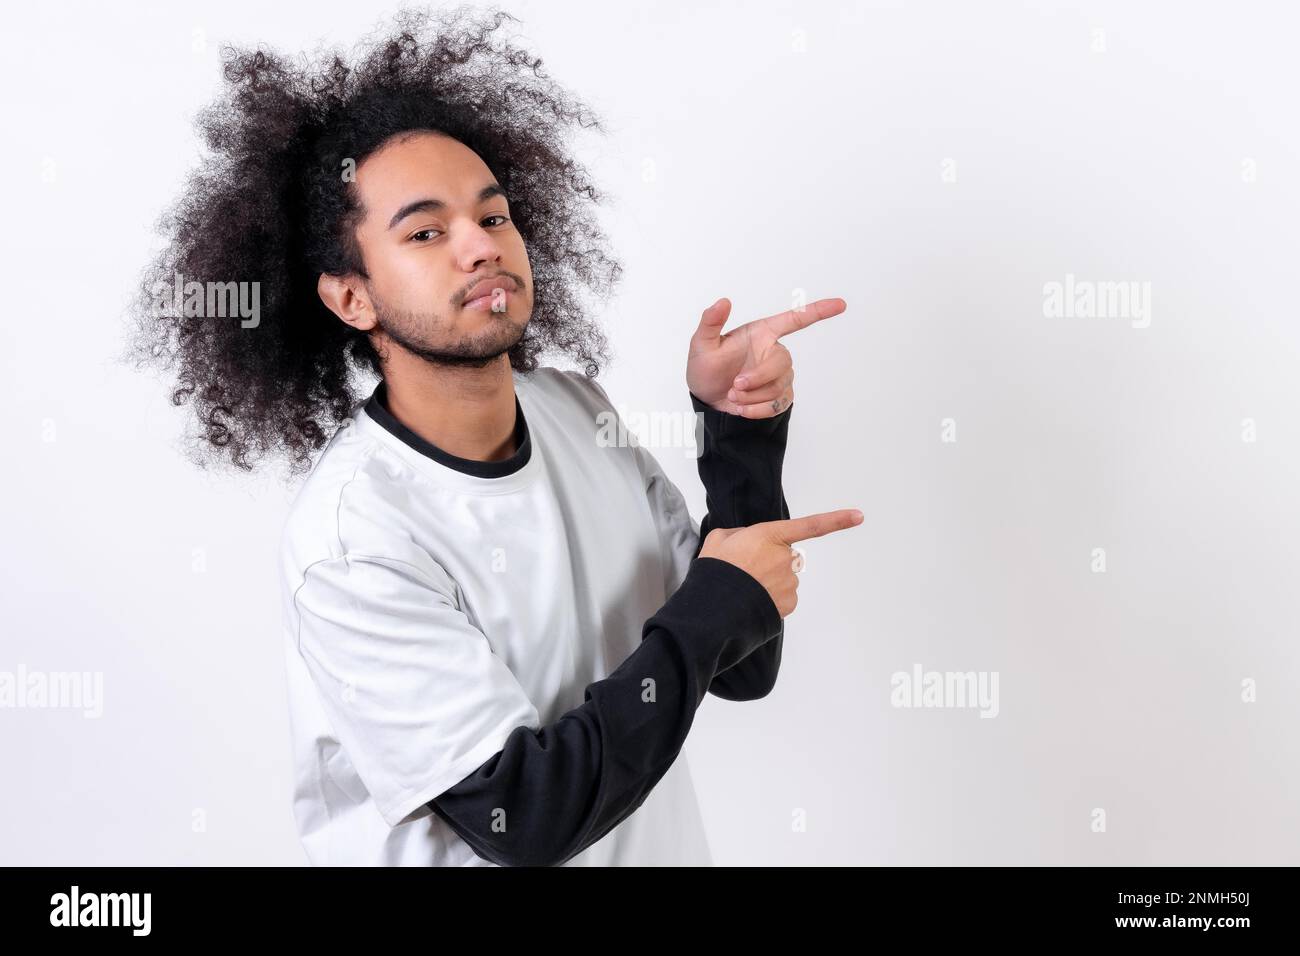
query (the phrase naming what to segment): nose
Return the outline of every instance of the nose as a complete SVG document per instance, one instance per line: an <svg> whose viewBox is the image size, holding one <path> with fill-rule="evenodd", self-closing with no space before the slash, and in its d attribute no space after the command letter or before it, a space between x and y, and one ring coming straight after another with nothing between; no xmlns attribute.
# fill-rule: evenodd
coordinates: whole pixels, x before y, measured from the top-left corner
<svg viewBox="0 0 1300 956"><path fill-rule="evenodd" d="M498 263L501 257L501 250L497 238L476 222L466 221L457 236L457 255L462 269L469 273L477 272L484 263Z"/></svg>

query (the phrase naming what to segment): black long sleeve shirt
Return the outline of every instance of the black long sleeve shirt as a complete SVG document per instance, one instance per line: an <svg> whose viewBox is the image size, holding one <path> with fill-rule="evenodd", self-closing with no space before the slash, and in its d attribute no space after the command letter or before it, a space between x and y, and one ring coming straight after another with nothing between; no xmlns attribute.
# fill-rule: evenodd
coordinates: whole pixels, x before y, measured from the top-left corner
<svg viewBox="0 0 1300 956"><path fill-rule="evenodd" d="M500 752L428 804L479 856L499 865L560 865L596 842L638 808L678 756L706 693L732 700L752 700L771 692L780 664L785 624L766 589L743 569L722 560L697 556L710 530L790 517L780 478L792 406L773 418L749 419L718 412L691 394L692 406L704 418L704 443L697 464L708 502L695 557L678 590L644 624L641 645L607 676L586 686L583 704L537 730L522 726L513 731ZM497 809L505 809L508 825L503 831L493 826Z"/></svg>

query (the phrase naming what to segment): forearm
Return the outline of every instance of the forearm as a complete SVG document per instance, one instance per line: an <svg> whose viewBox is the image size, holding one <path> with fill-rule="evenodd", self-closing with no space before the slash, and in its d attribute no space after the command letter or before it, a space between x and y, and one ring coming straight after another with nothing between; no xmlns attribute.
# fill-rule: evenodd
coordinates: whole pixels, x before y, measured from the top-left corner
<svg viewBox="0 0 1300 956"><path fill-rule="evenodd" d="M744 527L758 522L788 519L790 514L782 487L782 468L792 407L768 419L748 419L720 412L691 394L693 409L704 416L704 440L698 461L698 470L705 489L707 513L701 523L697 555L712 528ZM716 696L731 700L751 700L763 697L773 689L780 668L784 631L783 622L776 635L730 668L716 675L708 690Z"/></svg>
<svg viewBox="0 0 1300 956"><path fill-rule="evenodd" d="M769 640L781 625L780 613L761 584L741 568L718 559L704 558L694 560L683 583L658 612L644 623L641 645L607 677L586 686L583 704L538 730L517 727L500 752L428 805L482 857L500 865L559 865L586 849L637 809L676 759L715 674L733 665Z"/></svg>

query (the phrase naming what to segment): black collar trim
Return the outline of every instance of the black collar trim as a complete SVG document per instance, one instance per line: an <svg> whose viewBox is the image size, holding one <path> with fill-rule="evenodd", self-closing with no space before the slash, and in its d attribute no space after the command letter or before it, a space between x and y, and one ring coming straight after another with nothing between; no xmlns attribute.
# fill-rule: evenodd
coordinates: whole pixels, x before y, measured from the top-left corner
<svg viewBox="0 0 1300 956"><path fill-rule="evenodd" d="M397 420L387 408L386 383L381 380L364 406L365 412L390 433L418 452L446 467L478 478L501 478L517 472L527 464L531 455L531 438L524 413L516 393L515 399L516 421L514 436L517 450L510 458L496 461L479 461L451 455L421 437Z"/></svg>

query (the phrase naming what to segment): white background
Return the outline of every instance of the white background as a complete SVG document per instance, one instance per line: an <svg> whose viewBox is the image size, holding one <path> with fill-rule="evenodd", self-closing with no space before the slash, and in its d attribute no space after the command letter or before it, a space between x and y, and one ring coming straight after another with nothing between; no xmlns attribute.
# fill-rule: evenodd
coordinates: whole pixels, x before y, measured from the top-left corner
<svg viewBox="0 0 1300 956"><path fill-rule="evenodd" d="M798 373L784 487L794 514L859 506L862 527L810 544L777 690L757 703L706 700L687 747L717 863L1300 864L1296 574L1300 532L1296 255L1300 218L1294 17L1284 4L569 3L510 3L517 40L542 57L550 74L593 107L610 131L574 144L611 200L606 223L627 277L603 318L618 357L602 380L617 405L686 411L685 346L703 308L723 294L734 301L733 322L784 310L796 295L844 297L848 312L786 339ZM284 51L353 42L393 8L318 0L308 3L32 4L10 9L0 73L5 178L3 377L2 669L103 672L103 717L66 710L0 710L0 864L304 863L294 829L275 549L292 490L272 469L253 481L200 472L179 451L187 414L167 404L165 383L118 364L128 297L158 239L151 227L199 155L190 118L218 90L218 44L265 42ZM889 676L919 663L928 670L998 671L1001 713L892 708ZM1151 282L1152 320L1045 318L1042 286L1070 273L1084 280ZM656 452L701 518L704 498L689 457ZM941 442L942 419L955 419L957 442ZM1093 548L1105 548L1106 573L1093 573ZM1244 679L1257 681L1257 701L1242 702ZM1094 808L1106 810L1106 832L1092 832Z"/></svg>

